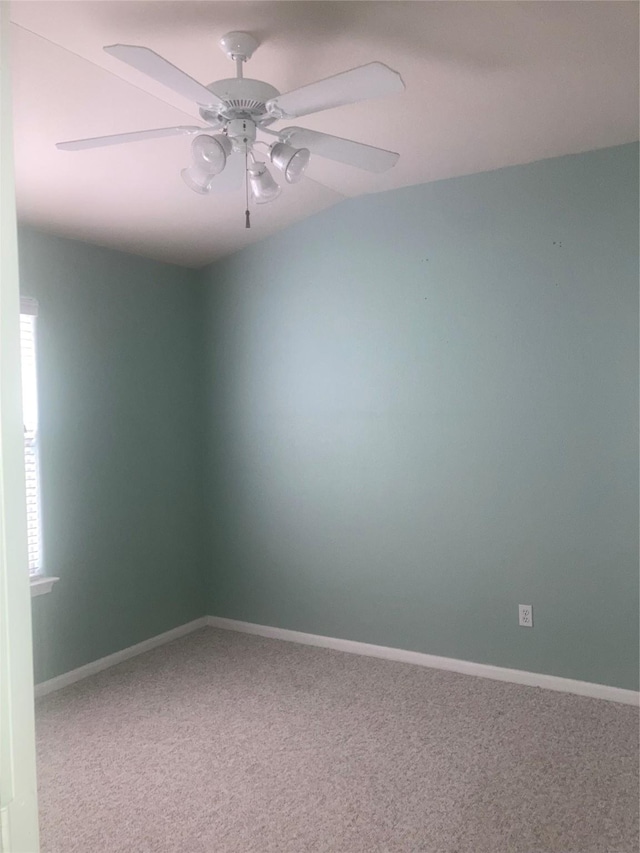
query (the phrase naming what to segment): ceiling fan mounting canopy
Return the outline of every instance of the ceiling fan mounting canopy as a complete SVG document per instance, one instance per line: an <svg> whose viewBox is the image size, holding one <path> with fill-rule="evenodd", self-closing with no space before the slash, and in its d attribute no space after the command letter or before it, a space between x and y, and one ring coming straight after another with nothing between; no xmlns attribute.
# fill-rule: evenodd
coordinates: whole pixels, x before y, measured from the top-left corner
<svg viewBox="0 0 640 853"><path fill-rule="evenodd" d="M219 42L221 48L228 58L234 61L238 59L245 61L249 60L253 54L259 43L257 39L249 33L238 31L234 31L224 35Z"/></svg>
<svg viewBox="0 0 640 853"><path fill-rule="evenodd" d="M181 173L186 184L197 193L206 194L217 189L236 189L245 181L251 188L253 200L258 203L271 202L281 191L263 161L256 157L255 145L266 145L271 164L283 173L287 183L295 183L302 178L311 154L372 172L382 172L394 166L400 156L394 152L335 136L294 126L276 132L269 127L281 119L298 118L312 113L401 92L405 88L400 74L380 62L372 62L281 94L271 83L243 77L243 64L250 59L260 42L249 33L233 31L220 38L220 48L236 65L236 77L215 81L205 86L148 47L117 44L104 47L105 52L197 104L201 118L207 123L205 127L181 126L131 132L58 143L57 148L64 150L78 150L184 134L194 136L192 165ZM258 132L277 138L269 144L256 136ZM218 136L206 135L219 130Z"/></svg>

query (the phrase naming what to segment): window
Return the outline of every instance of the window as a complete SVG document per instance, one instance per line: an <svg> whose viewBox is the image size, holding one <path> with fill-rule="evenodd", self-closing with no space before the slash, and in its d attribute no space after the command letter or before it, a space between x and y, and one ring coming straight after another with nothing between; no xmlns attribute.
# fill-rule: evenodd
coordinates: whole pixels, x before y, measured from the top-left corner
<svg viewBox="0 0 640 853"><path fill-rule="evenodd" d="M24 430L24 447L26 482L28 546L28 559L29 573L32 578L43 573L40 499L38 431L38 408L36 358L36 336L37 304L34 300L23 297L21 301L20 330L23 414Z"/></svg>

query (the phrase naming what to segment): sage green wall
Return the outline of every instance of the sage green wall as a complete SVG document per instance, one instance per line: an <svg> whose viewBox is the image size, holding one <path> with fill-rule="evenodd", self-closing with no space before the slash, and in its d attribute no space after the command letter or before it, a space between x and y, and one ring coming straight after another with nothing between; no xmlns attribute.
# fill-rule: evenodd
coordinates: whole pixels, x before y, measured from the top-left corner
<svg viewBox="0 0 640 853"><path fill-rule="evenodd" d="M51 594L33 599L36 681L44 680L207 613L632 688L638 686L638 149L635 144L351 200L198 273L21 228L21 289L38 298L44 536L47 571L62 577ZM535 629L517 628L517 603L534 604Z"/></svg>
<svg viewBox="0 0 640 853"><path fill-rule="evenodd" d="M33 599L36 682L42 681L204 615L202 546L201 408L200 301L195 272L22 228L19 232L21 290L39 299L38 346L41 440L41 474L46 572L61 577L50 594Z"/></svg>
<svg viewBox="0 0 640 853"><path fill-rule="evenodd" d="M630 688L638 687L638 147L629 145L349 200L207 269L209 459L210 613L227 617ZM535 629L517 626L517 603L534 605Z"/></svg>

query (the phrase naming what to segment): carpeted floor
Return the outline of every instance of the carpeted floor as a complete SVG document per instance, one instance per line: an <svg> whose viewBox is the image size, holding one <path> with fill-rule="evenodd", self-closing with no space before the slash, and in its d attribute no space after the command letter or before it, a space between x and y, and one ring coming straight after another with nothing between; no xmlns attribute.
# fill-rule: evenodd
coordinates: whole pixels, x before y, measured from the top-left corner
<svg viewBox="0 0 640 853"><path fill-rule="evenodd" d="M42 853L320 853L400 853L638 853L638 711L632 707L213 629L205 629L38 700L37 717Z"/></svg>

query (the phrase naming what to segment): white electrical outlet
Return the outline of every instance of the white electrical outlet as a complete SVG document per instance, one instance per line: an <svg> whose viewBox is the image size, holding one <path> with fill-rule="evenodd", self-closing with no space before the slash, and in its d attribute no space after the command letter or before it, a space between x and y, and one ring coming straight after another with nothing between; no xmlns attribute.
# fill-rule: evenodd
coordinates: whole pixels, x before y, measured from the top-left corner
<svg viewBox="0 0 640 853"><path fill-rule="evenodd" d="M524 627L533 627L533 610L531 605L520 604L518 607L519 611L519 626Z"/></svg>

